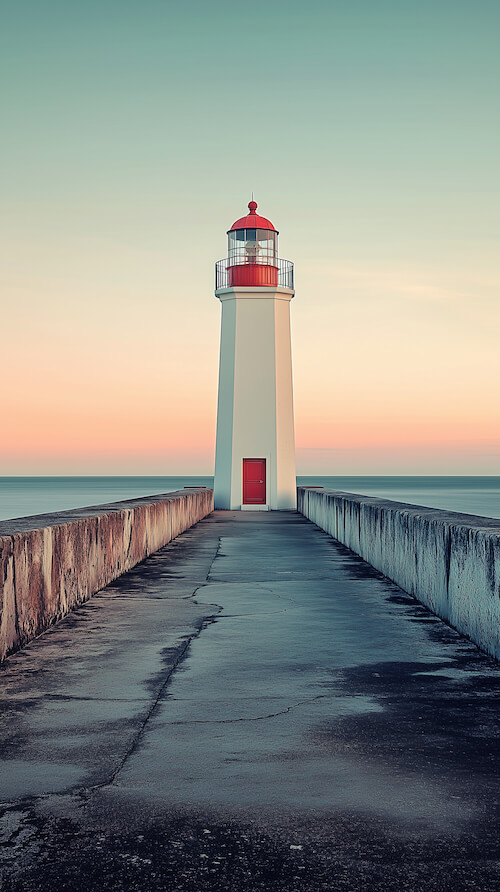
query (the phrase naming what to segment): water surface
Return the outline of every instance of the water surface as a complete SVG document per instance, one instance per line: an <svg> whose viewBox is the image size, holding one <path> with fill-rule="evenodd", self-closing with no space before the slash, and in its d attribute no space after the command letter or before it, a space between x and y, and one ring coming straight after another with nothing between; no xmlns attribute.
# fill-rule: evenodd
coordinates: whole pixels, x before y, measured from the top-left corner
<svg viewBox="0 0 500 892"><path fill-rule="evenodd" d="M213 476L87 476L83 477L0 477L0 520L89 506L178 490L190 485L213 486ZM408 503L490 517L500 518L500 476L469 476L297 476L297 483L308 485L321 485L327 488L380 497Z"/></svg>

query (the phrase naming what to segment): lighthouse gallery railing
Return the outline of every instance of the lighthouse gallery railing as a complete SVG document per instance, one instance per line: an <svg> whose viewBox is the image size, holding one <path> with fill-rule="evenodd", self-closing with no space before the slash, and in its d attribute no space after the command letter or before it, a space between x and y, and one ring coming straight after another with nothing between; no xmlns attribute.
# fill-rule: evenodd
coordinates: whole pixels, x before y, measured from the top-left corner
<svg viewBox="0 0 500 892"><path fill-rule="evenodd" d="M294 266L293 262L284 259L274 258L271 262L263 263L277 268L277 282L278 286L290 289L294 289ZM247 260L241 259L238 257L220 259L215 265L215 290L230 287L228 268L245 263L248 264ZM263 264L261 259L260 263Z"/></svg>

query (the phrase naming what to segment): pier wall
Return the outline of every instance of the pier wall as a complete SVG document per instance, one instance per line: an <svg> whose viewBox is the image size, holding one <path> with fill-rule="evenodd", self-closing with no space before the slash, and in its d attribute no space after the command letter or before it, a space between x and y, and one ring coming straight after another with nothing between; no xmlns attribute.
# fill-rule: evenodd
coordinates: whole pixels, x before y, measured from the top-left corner
<svg viewBox="0 0 500 892"><path fill-rule="evenodd" d="M298 487L298 510L337 540L345 545L459 631L469 637L482 649L500 660L500 520L410 505L372 497L326 490Z"/></svg>
<svg viewBox="0 0 500 892"><path fill-rule="evenodd" d="M102 588L211 512L213 508L213 491L199 488L93 507L0 522L0 659L19 648Z"/></svg>

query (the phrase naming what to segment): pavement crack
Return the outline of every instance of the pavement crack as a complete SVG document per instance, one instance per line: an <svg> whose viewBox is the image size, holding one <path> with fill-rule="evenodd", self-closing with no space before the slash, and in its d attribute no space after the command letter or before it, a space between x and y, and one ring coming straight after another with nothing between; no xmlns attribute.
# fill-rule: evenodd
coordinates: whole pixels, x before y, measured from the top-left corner
<svg viewBox="0 0 500 892"><path fill-rule="evenodd" d="M225 613L218 616L217 621L225 619L234 618L250 618L268 616L274 616L282 614L287 612L287 608L283 608L283 609L275 611L262 612L252 613L228 614Z"/></svg>
<svg viewBox="0 0 500 892"><path fill-rule="evenodd" d="M146 728L165 692L177 668L186 656L192 642L200 636L201 632L215 621L215 616L213 615L203 620L199 627L187 640L179 652L156 696L153 700L132 742L114 770L105 780L82 789L77 793L81 799L87 799L94 792L113 785L126 764L140 744ZM218 537L218 542L216 550L207 572L206 580L208 580L212 566L219 553L221 544L221 537ZM202 584L193 590L193 596L204 585ZM218 605L209 605L215 607L220 611L222 607Z"/></svg>
<svg viewBox="0 0 500 892"><path fill-rule="evenodd" d="M171 725L191 725L195 724L206 725L220 725L247 722L254 722L267 720L287 714L305 704L313 702L323 698L326 696L321 694L313 697L302 700L290 705L284 709L276 712L252 717L242 717L229 719L211 720L181 720L164 723Z"/></svg>

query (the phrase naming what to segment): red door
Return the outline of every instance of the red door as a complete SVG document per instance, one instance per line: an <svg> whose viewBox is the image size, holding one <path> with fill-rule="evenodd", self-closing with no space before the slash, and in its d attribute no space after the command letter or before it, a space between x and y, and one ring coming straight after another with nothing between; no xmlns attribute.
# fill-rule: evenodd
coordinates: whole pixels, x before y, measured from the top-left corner
<svg viewBox="0 0 500 892"><path fill-rule="evenodd" d="M243 459L243 504L266 504L266 459Z"/></svg>

